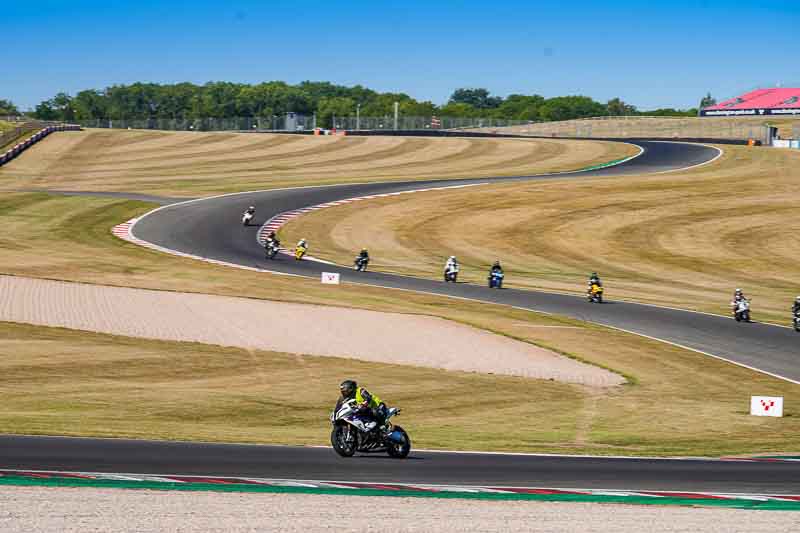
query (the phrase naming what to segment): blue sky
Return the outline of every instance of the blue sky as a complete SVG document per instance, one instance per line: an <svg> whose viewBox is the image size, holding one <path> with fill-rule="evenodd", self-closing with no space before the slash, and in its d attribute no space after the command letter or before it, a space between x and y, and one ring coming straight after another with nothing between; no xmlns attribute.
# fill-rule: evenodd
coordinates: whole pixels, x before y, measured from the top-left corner
<svg viewBox="0 0 800 533"><path fill-rule="evenodd" d="M380 91L397 91L442 104L456 87L485 87L495 94L587 95L603 101L616 96L641 108L695 106L707 90L720 99L757 86L800 85L800 2L673 1L660 3L622 0L616 2L460 1L346 1L231 0L227 2L195 1L23 1L3 0L0 51L0 98L9 98L24 109L61 91L73 94L83 89L143 81L163 83L221 81L244 82L322 80L346 85L361 84Z"/></svg>

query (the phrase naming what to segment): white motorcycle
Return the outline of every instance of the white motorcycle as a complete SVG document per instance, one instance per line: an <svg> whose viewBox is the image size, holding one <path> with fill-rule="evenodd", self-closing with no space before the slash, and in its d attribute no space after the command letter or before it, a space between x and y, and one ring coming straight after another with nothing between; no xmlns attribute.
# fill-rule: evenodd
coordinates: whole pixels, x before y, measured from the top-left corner
<svg viewBox="0 0 800 533"><path fill-rule="evenodd" d="M358 407L355 399L349 399L338 405L330 417L333 428L331 434L331 443L336 453L343 457L352 457L356 451L366 453L386 452L390 456L396 458L406 458L411 450L411 442L408 435L402 427L390 424L389 419L401 411L396 408L390 408L386 410L385 425L377 428L377 422L368 414Z"/></svg>
<svg viewBox="0 0 800 533"><path fill-rule="evenodd" d="M450 282L457 283L457 277L459 272L459 268L458 264L449 263L445 266L444 275L444 282Z"/></svg>
<svg viewBox="0 0 800 533"><path fill-rule="evenodd" d="M743 298L736 302L731 302L734 307L734 317L737 322L743 321L750 322L750 302L747 298Z"/></svg>
<svg viewBox="0 0 800 533"><path fill-rule="evenodd" d="M280 249L278 244L274 240L270 240L265 243L265 255L267 259L273 260L276 256Z"/></svg>
<svg viewBox="0 0 800 533"><path fill-rule="evenodd" d="M252 213L248 211L247 211L243 213L242 220L242 225L245 226L249 226L250 223L254 216L254 213Z"/></svg>
<svg viewBox="0 0 800 533"><path fill-rule="evenodd" d="M796 332L800 332L800 309L793 314L793 325Z"/></svg>

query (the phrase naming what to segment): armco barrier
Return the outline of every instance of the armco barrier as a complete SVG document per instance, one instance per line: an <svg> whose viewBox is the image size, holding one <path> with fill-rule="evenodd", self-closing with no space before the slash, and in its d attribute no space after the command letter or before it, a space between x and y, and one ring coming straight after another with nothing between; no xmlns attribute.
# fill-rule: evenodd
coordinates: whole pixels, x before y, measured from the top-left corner
<svg viewBox="0 0 800 533"><path fill-rule="evenodd" d="M0 155L0 166L4 165L16 157L32 145L54 132L65 131L76 131L81 130L81 126L66 124L55 125L47 126L43 128L24 140L18 143L4 153Z"/></svg>

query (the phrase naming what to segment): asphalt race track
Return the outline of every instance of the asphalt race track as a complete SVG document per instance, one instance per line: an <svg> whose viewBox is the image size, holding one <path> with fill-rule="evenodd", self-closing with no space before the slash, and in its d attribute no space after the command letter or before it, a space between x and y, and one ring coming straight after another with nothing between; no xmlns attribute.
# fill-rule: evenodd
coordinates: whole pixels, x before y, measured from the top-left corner
<svg viewBox="0 0 800 533"><path fill-rule="evenodd" d="M326 481L368 481L379 482L514 486L561 488L596 488L624 490L649 490L775 494L797 494L800 489L800 462L758 462L680 459L646 459L488 454L468 454L413 451L406 460L391 459L385 454L341 458L328 448L210 444L108 439L93 439L54 437L0 437L0 468L5 469L176 475L234 476Z"/></svg>
<svg viewBox="0 0 800 533"><path fill-rule="evenodd" d="M492 485L568 488L599 488L629 490L704 491L796 494L800 488L800 462L768 462L648 459L413 452L407 460L394 460L382 455L342 459L328 448L233 445L51 437L0 436L0 469L16 469L261 477L290 479ZM760 324L739 324L727 318L651 306L610 301L603 305L589 305L584 297L509 289L499 291L465 283L454 284L374 272L358 273L348 268L282 258L267 263L256 240L258 227L273 216L286 211L352 197L435 187L571 177L623 176L674 170L708 162L719 154L716 149L696 144L636 141L645 151L638 157L615 167L555 175L416 182L403 182L303 188L236 194L166 206L142 218L133 228L135 237L166 248L221 261L317 278L322 271L341 273L342 281L456 296L564 315L616 327L696 349L800 383L799 336L790 329ZM257 205L256 225L243 229L239 218L248 205Z"/></svg>

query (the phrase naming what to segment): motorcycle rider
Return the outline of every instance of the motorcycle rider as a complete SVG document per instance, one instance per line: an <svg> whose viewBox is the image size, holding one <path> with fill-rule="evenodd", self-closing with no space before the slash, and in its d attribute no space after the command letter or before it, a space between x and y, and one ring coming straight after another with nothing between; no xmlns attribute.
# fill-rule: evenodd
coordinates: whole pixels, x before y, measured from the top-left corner
<svg viewBox="0 0 800 533"><path fill-rule="evenodd" d="M498 273L503 274L503 270L500 264L500 260L496 260L493 264L490 270L490 276L495 273Z"/></svg>
<svg viewBox="0 0 800 533"><path fill-rule="evenodd" d="M597 285L601 287L602 287L602 283L597 273L596 272L592 272L589 278L588 284L590 291L592 286L593 285Z"/></svg>
<svg viewBox="0 0 800 533"><path fill-rule="evenodd" d="M246 213L251 214L249 215L254 215L255 211L255 207L253 206L251 206L247 208Z"/></svg>
<svg viewBox="0 0 800 533"><path fill-rule="evenodd" d="M800 295L798 295L795 300L792 307L792 311L793 315L797 315L798 312L800 312Z"/></svg>
<svg viewBox="0 0 800 533"><path fill-rule="evenodd" d="M336 410L340 408L342 403L346 401L354 398L359 408L370 411L368 412L376 423L375 428L384 426L386 422L387 408L378 396L370 393L363 387L359 387L356 381L352 380L345 380L340 385L341 396L337 403Z"/></svg>
<svg viewBox="0 0 800 533"><path fill-rule="evenodd" d="M365 261L369 262L369 256L368 251L366 248L362 248L357 258L358 263Z"/></svg>
<svg viewBox="0 0 800 533"><path fill-rule="evenodd" d="M269 247L273 242L276 246L280 246L280 242L276 235L276 233L273 229L273 231L270 231L265 240L265 247Z"/></svg>
<svg viewBox="0 0 800 533"><path fill-rule="evenodd" d="M736 312L738 305L742 300L748 299L745 297L741 288L736 288L731 304L734 312Z"/></svg>

